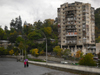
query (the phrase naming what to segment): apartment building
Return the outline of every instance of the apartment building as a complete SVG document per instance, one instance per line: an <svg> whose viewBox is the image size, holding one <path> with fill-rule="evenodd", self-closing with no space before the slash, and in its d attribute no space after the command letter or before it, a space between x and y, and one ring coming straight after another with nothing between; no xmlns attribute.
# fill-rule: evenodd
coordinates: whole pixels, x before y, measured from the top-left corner
<svg viewBox="0 0 100 75"><path fill-rule="evenodd" d="M94 12L94 8L90 6L92 5L88 3L77 2L73 2L75 3L65 3L61 5L57 12L58 12L58 32L59 34L58 39L59 37L58 41L59 40L58 44L62 47L60 48L66 49L70 49L72 54L75 55L78 50L81 50L84 54L89 53L91 53L95 55L96 54L95 39L95 23Z"/></svg>

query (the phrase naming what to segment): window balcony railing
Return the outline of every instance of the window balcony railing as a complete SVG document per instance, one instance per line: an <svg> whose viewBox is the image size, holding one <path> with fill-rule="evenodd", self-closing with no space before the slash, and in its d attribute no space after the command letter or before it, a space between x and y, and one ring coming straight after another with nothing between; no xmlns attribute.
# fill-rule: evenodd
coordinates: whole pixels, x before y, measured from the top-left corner
<svg viewBox="0 0 100 75"><path fill-rule="evenodd" d="M68 36L77 36L77 32L69 32L65 35Z"/></svg>
<svg viewBox="0 0 100 75"><path fill-rule="evenodd" d="M77 44L77 42L75 41L71 41L69 42L69 41L65 43L67 44L71 44L69 45L73 44Z"/></svg>

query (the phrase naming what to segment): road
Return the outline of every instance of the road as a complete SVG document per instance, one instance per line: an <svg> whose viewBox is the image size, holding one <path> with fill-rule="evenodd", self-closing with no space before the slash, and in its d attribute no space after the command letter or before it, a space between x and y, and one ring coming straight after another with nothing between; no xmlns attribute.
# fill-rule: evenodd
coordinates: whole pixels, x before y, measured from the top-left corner
<svg viewBox="0 0 100 75"><path fill-rule="evenodd" d="M16 59L8 58L0 58L0 75L77 75L79 74L74 74L66 72L56 70L47 68L45 67L38 66L30 64L29 63L29 67L28 68L24 68L24 66L23 62L17 62Z"/></svg>

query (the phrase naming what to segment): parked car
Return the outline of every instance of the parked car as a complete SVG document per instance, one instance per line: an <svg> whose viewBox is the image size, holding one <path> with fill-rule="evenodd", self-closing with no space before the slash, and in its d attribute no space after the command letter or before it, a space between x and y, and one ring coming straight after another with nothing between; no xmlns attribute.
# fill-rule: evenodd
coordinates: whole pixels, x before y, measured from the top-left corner
<svg viewBox="0 0 100 75"><path fill-rule="evenodd" d="M62 64L67 64L69 62L65 61L61 61Z"/></svg>

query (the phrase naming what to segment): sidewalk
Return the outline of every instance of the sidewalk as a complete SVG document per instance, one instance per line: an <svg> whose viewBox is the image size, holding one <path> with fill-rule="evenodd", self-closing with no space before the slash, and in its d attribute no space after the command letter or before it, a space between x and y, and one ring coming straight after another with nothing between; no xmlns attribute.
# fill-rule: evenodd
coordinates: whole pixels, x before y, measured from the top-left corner
<svg viewBox="0 0 100 75"><path fill-rule="evenodd" d="M45 65L52 67L62 68L75 70L80 71L94 73L99 73L100 75L100 68L96 68L92 67L81 66L77 65L78 66L74 65L64 64L52 63L48 63L46 64L45 62L41 62L29 61L29 63L31 63L47 66Z"/></svg>

